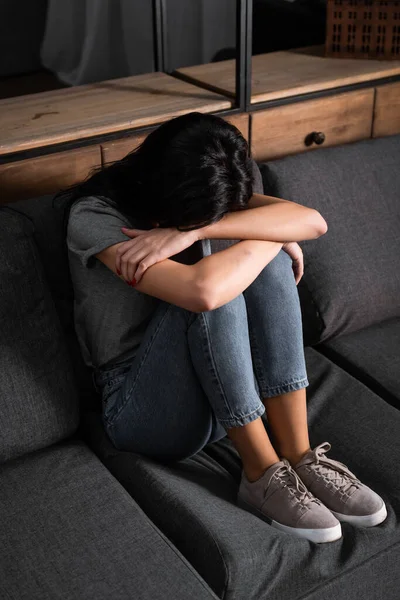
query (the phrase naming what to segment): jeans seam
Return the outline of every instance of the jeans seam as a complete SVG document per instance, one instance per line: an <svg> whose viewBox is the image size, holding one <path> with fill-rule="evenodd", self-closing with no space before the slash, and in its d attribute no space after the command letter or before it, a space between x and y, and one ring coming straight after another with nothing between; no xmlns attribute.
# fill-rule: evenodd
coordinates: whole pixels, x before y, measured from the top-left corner
<svg viewBox="0 0 400 600"><path fill-rule="evenodd" d="M137 381L142 369L144 362L148 355L154 342L154 340L159 330L172 306L171 303L166 309L164 314L160 320L147 346L141 361L137 369L137 372L134 380L128 392L127 392L125 400L122 404L117 412L113 415L111 419L107 419L108 426L113 427L116 420L119 416L128 403Z"/></svg>
<svg viewBox="0 0 400 600"><path fill-rule="evenodd" d="M277 390L291 386L303 383L309 384L308 377L309 376L307 376L300 379L288 382L283 383L275 386L271 386L264 388L260 389L262 395L268 394Z"/></svg>
<svg viewBox="0 0 400 600"><path fill-rule="evenodd" d="M202 322L207 340L206 349L206 353L210 359L210 363L217 381L218 383L219 390L224 401L231 418L236 418L232 411L227 400L226 394L221 381L219 375L215 362L212 347L208 326L204 313L200 313ZM218 420L221 421L221 420L218 416Z"/></svg>
<svg viewBox="0 0 400 600"><path fill-rule="evenodd" d="M228 423L230 424L233 421L237 422L239 420L244 420L253 415L257 413L260 413L260 411L262 415L265 411L265 407L260 400L260 404L257 409L256 409L251 412L241 416L240 417L234 416L230 419L219 419L219 420L221 424ZM233 425L229 425L227 426L231 426Z"/></svg>

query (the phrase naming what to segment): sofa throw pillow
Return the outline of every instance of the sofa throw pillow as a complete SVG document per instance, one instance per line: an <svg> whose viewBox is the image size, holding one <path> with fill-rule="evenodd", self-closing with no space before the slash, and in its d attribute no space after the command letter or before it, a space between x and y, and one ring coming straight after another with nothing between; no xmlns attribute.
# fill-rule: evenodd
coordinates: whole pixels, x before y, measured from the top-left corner
<svg viewBox="0 0 400 600"><path fill-rule="evenodd" d="M303 280L309 291L322 326L317 342L345 333L355 331L390 318L400 317L400 135L362 141L331 148L320 149L270 162L261 166L265 193L318 209L327 222L328 232L316 240L308 240L300 243L304 253L305 270Z"/></svg>
<svg viewBox="0 0 400 600"><path fill-rule="evenodd" d="M0 207L0 462L49 445L73 434L78 426L79 412L78 395L69 357L66 349L62 330L51 295L46 283L42 267L33 238L33 225L29 219L7 207Z"/></svg>

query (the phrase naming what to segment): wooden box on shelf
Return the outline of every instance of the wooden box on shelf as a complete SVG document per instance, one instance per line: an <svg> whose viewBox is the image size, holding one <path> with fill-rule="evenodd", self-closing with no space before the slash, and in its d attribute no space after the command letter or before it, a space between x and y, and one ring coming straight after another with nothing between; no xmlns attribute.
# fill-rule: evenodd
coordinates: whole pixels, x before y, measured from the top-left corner
<svg viewBox="0 0 400 600"><path fill-rule="evenodd" d="M341 58L351 58L400 59L400 0L327 0L327 23L325 52L327 56Z"/></svg>

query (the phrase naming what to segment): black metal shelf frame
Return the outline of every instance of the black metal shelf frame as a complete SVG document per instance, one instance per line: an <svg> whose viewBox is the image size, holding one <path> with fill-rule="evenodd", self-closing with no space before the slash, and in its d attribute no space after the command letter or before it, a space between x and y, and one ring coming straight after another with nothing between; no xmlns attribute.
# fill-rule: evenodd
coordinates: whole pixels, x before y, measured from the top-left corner
<svg viewBox="0 0 400 600"><path fill-rule="evenodd" d="M252 24L253 0L236 0L236 78L234 108L246 113L250 107L251 101L252 35ZM175 74L169 72L168 65L166 0L153 0L153 20L154 62L156 71L162 71L173 75Z"/></svg>
<svg viewBox="0 0 400 600"><path fill-rule="evenodd" d="M253 0L237 0L236 6L236 83L235 106L244 112L248 112L251 104L252 63L252 26Z"/></svg>
<svg viewBox="0 0 400 600"><path fill-rule="evenodd" d="M152 8L153 12L153 49L155 71L168 72L168 66L167 59L168 55L167 48L167 31L166 8L165 0L153 0L153 4Z"/></svg>

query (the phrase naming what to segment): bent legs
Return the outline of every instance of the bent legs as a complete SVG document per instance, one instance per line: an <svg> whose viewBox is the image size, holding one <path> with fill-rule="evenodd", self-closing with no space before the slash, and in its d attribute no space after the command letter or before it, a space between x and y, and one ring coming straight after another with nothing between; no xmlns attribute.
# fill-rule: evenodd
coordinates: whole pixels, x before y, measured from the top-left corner
<svg viewBox="0 0 400 600"><path fill-rule="evenodd" d="M285 252L280 251L274 260L270 262L251 285L243 293L247 305L251 344L254 367L262 400L266 408L266 414L273 445L278 455L286 458L295 465L310 448L307 423L306 388L309 384L306 371L304 352L300 303L290 258Z"/></svg>
<svg viewBox="0 0 400 600"><path fill-rule="evenodd" d="M298 294L289 256L281 251L263 270L256 279L243 293L246 302L252 357L259 392L266 410L266 414L272 439L265 435L264 425L260 419L245 427L228 430L228 434L242 458L245 473L250 481L258 479L264 471L281 457L287 458L292 465L296 464L310 448L308 433L306 397L306 387L308 383L304 355L301 315Z"/></svg>
<svg viewBox="0 0 400 600"><path fill-rule="evenodd" d="M252 363L244 297L240 295L232 301L216 310L197 314L161 301L148 326L138 351L133 361L114 370L96 373L96 383L103 388L103 422L110 439L118 449L146 454L164 462L180 459L194 455L207 444L226 436L226 428L246 425L264 414L265 408L257 392Z"/></svg>
<svg viewBox="0 0 400 600"><path fill-rule="evenodd" d="M304 361L300 312L296 287L289 257L281 251L242 294L218 309L197 314L162 301L150 322L133 362L97 375L97 383L103 386L103 420L110 439L118 449L142 453L162 461L177 460L194 455L207 444L228 435L242 458L244 469L250 480L254 479L279 458L269 439L261 417L266 412L272 428L278 452L289 447L284 445L288 439L303 439L306 430L305 403L302 410L300 394L289 396L289 392L299 391L308 385ZM300 445L295 442L293 456Z"/></svg>

